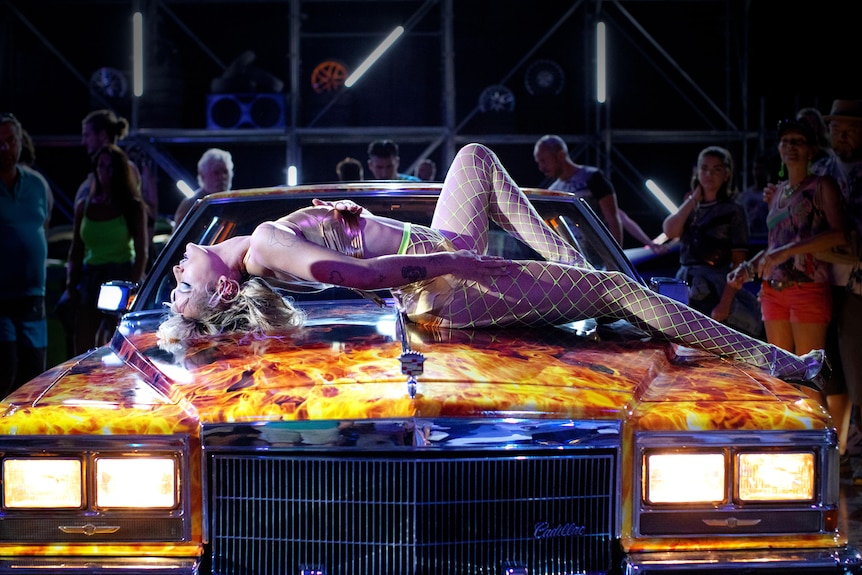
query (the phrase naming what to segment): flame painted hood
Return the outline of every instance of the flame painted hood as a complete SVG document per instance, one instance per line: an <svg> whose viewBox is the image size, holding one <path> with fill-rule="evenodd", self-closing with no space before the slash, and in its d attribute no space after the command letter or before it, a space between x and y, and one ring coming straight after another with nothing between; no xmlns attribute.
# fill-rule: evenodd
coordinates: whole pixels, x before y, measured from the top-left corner
<svg viewBox="0 0 862 575"><path fill-rule="evenodd" d="M422 372L416 376L415 396L410 394L400 358L403 341L395 329L396 311L353 302L310 309L308 325L295 335L262 339L225 335L192 345L180 356L159 350L153 329L135 329L132 322L115 337L113 344L54 368L7 398L0 424L1 433L175 433L208 423L295 420L350 420L421 417L517 417L530 418L627 419L639 429L802 429L826 426L827 417L821 407L793 387L761 373L701 353L680 359L671 346L628 335L610 326L601 328L602 338L577 336L571 327L530 329L434 330L410 325L404 335L410 349L425 356Z"/></svg>

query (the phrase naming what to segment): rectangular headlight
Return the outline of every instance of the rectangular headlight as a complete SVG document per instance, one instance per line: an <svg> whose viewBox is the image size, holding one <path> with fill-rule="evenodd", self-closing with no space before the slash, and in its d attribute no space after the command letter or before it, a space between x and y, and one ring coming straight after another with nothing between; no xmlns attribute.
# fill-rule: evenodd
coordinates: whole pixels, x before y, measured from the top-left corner
<svg viewBox="0 0 862 575"><path fill-rule="evenodd" d="M726 488L725 455L721 453L647 453L645 460L645 480L644 499L651 504L720 502L726 499Z"/></svg>
<svg viewBox="0 0 862 575"><path fill-rule="evenodd" d="M82 487L82 462L77 459L43 458L10 458L2 461L4 508L80 508L83 502Z"/></svg>
<svg viewBox="0 0 862 575"><path fill-rule="evenodd" d="M814 463L814 453L742 453L738 455L738 496L741 501L807 501L814 499L814 484L815 480Z"/></svg>
<svg viewBox="0 0 862 575"><path fill-rule="evenodd" d="M95 462L96 488L96 506L103 508L174 508L177 503L177 461L170 457L124 457L120 458L97 458Z"/></svg>

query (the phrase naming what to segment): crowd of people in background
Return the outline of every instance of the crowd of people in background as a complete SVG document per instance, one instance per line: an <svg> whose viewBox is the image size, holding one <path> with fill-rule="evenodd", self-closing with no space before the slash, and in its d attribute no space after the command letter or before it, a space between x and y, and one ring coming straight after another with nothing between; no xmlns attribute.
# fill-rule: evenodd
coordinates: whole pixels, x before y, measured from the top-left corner
<svg viewBox="0 0 862 575"><path fill-rule="evenodd" d="M567 191L586 200L621 246L627 232L640 245L661 254L667 249L664 238L680 245L677 277L688 284L690 306L734 328L800 355L814 349L826 348L833 374L819 398L829 410L838 430L840 452L847 457L855 478L862 485L862 423L857 409L862 402L862 356L857 349L862 337L862 323L853 320L862 314L862 100L836 100L827 115L812 107L799 109L777 126L775 144L751 157L748 187L737 190L741 178L730 150L714 144L699 151L680 208L663 221L661 240L652 238L622 207L611 179L600 167L574 162L564 139L551 133L536 140L531 156L544 179L539 187ZM105 279L142 280L147 270L155 220L158 216L157 169L140 151L121 145L128 132L128 121L109 110L96 110L83 117L81 142L90 160L88 175L75 193L72 247L68 256L65 304L75 311L67 316L70 355L104 343L114 325L94 307L98 285ZM46 231L54 199L45 178L31 168L36 152L25 129L12 113L0 115L0 244L15 260L6 272L27 280L0 283L0 393L7 393L45 368L46 329L45 288ZM348 155L335 165L337 181L389 180L417 182L437 180L438 166L432 159L422 155L404 170L398 144L385 139L369 142L364 162ZM205 150L196 165L198 186L191 197L181 200L171 219L178 226L201 197L233 188L234 164L231 153L218 147ZM11 199L28 197L28 204L12 206Z"/></svg>
<svg viewBox="0 0 862 575"><path fill-rule="evenodd" d="M367 159L366 164L370 177L366 178L366 173L361 161L349 156L338 162L335 169L338 181L350 182L361 181L366 179L377 180L409 181L413 182L428 181L435 181L437 170L436 162L427 157L418 159L411 173L400 172L400 153L398 144L391 140L373 140L367 147Z"/></svg>
<svg viewBox="0 0 862 575"><path fill-rule="evenodd" d="M751 183L743 192L735 192L734 162L729 150L711 145L699 153L690 189L678 211L664 219L663 232L680 243L678 277L688 283L690 305L725 323L797 354L825 348L833 370L822 392L807 389L828 409L837 429L843 470L852 472L854 483L862 485L862 418L858 412L862 397L862 358L857 350L862 337L858 320L862 311L862 271L860 267L862 216L862 100L836 100L826 116L815 108L802 108L777 125L775 148L759 151L751 163ZM778 159L773 169L770 158Z"/></svg>

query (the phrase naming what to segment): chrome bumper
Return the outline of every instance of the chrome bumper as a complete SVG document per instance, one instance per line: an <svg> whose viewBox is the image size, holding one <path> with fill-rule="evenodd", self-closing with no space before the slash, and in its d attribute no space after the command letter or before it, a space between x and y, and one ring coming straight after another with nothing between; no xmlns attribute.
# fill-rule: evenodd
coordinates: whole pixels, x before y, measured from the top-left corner
<svg viewBox="0 0 862 575"><path fill-rule="evenodd" d="M825 550L784 550L697 552L636 553L628 555L624 561L624 575L640 575L658 573L685 573L689 575L693 573L715 574L742 573L774 573L806 575L827 574L851 574L862 573L862 556L854 547L847 547Z"/></svg>
<svg viewBox="0 0 862 575"><path fill-rule="evenodd" d="M12 559L0 557L0 574L33 575L37 574L42 575L60 574L65 575L77 575L121 573L145 573L149 575L199 575L200 561L196 558L134 557L24 557Z"/></svg>

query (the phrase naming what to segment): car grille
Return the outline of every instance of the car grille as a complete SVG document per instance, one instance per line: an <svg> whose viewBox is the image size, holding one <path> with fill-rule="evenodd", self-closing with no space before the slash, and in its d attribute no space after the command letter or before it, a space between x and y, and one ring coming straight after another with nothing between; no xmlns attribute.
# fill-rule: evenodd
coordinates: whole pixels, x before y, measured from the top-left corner
<svg viewBox="0 0 862 575"><path fill-rule="evenodd" d="M273 455L225 453L210 457L210 532L214 572L225 575L325 573L331 575L502 573L524 568L530 573L605 573L611 568L616 510L615 450L580 450L578 454L562 454L558 451L493 455L381 453L318 455L307 452Z"/></svg>

